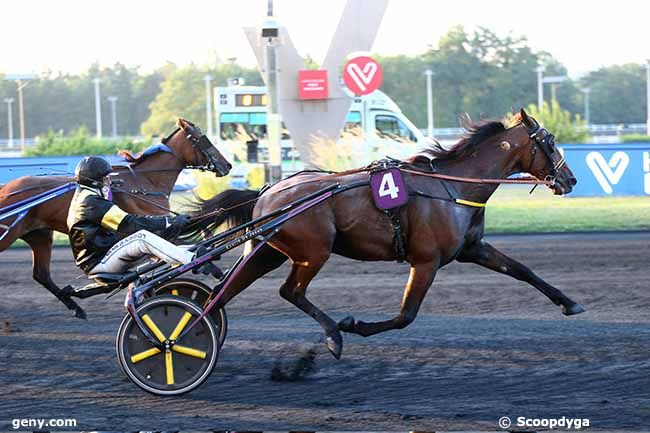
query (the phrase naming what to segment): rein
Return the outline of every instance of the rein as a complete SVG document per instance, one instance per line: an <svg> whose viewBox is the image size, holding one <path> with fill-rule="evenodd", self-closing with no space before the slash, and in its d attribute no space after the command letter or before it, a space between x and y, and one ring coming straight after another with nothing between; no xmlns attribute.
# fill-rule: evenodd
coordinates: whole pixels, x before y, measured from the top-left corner
<svg viewBox="0 0 650 433"><path fill-rule="evenodd" d="M520 184L543 185L552 186L555 180L541 180L530 177L519 179L472 178L455 176L436 173L430 173L418 170L398 167L401 171L416 175L458 182L480 184ZM272 192L266 194L272 194L279 193L300 185L323 180L335 176L348 175L371 171L371 166L357 169L353 169L341 172L329 172L324 175L314 179L308 179ZM227 208L220 208L192 218L193 221L190 225L196 224L205 218L218 215L255 202L262 196L257 197ZM485 203L481 203L460 199L453 199L456 203L474 207L485 207ZM298 172L290 177L298 176L303 173L309 173L314 171Z"/></svg>
<svg viewBox="0 0 650 433"><path fill-rule="evenodd" d="M441 179L466 183L485 184L520 184L543 185L552 186L555 182L552 180L541 180L530 177L519 179L504 179L482 178L473 178L461 177L436 173L429 173L417 170L404 168L400 168L401 171L417 175Z"/></svg>

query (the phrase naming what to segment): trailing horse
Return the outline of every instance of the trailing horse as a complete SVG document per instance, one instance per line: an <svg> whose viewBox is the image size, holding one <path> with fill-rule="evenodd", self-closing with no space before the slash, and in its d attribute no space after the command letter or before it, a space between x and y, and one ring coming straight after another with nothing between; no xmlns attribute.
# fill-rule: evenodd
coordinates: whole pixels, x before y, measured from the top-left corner
<svg viewBox="0 0 650 433"><path fill-rule="evenodd" d="M348 317L337 323L309 301L306 295L307 287L332 253L359 260L372 261L392 261L399 258L394 236L395 228L388 217L375 206L370 188L355 188L335 196L283 225L275 235L246 264L214 307L220 308L260 277L291 259L291 272L280 289L280 295L317 321L327 335L327 347L337 359L342 351L341 331L367 336L394 329L404 328L413 321L438 269L454 260L474 263L529 283L562 308L564 315L583 313L584 308L533 273L529 268L500 252L484 240L485 204L499 185L489 180L502 179L519 172L526 172L540 179L545 179L556 195L569 193L577 181L554 144L554 137L521 109L516 126L508 127L498 120L469 125L467 134L452 149L430 148L399 165L411 199L398 212L405 245L404 258L411 266L399 313L391 319L377 322L366 322ZM293 200L334 183L345 185L369 179L367 170L353 170L339 174L306 173L280 181L267 190L256 200L252 191L242 191L236 201L234 192L227 192L230 202L224 207L220 196L204 202L198 212L204 214L217 213L214 224L233 217L237 224L280 208ZM233 209L238 201L242 206Z"/></svg>
<svg viewBox="0 0 650 433"><path fill-rule="evenodd" d="M226 176L232 167L197 126L184 119L178 119L178 128L163 140L157 151L146 152L136 157L127 153L122 154L130 166L113 166L119 186L113 189L115 203L127 212L142 215L161 215L169 213L169 196L180 173L184 168L200 168L214 172L218 176ZM74 301L62 295L61 290L52 280L50 271L53 231L68 233L66 218L74 191L70 191L29 210L23 219L17 222L0 241L0 251L4 250L19 238L27 242L33 251L33 277L51 292L79 317L85 318L85 313ZM11 181L0 190L0 211L13 204L73 181L73 178L66 176L26 176ZM7 226L11 222L1 221Z"/></svg>

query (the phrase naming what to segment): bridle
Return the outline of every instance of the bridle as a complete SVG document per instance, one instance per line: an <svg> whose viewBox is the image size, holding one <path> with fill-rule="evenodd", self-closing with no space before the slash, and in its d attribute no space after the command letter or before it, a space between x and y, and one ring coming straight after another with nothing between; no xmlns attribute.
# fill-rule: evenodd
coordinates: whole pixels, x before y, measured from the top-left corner
<svg viewBox="0 0 650 433"><path fill-rule="evenodd" d="M560 159L556 162L554 162L554 155L557 150L555 144L555 136L535 122L535 127L531 129L526 124L522 123L526 129L530 137L533 141L533 145L531 149L531 161L527 172L530 173L534 164L537 151L538 148L542 150L546 158L552 167L550 174L545 177L545 179L555 183L558 176L558 172L566 163L565 157L561 155Z"/></svg>
<svg viewBox="0 0 650 433"><path fill-rule="evenodd" d="M199 165L185 165L185 168L220 173L216 159L217 155L217 151L207 136L203 134L200 128L188 122L189 127L188 130L184 131L194 150L199 152L207 161L206 163ZM171 134L161 141L165 145L182 127L178 127ZM180 158L170 149L175 157L180 160Z"/></svg>

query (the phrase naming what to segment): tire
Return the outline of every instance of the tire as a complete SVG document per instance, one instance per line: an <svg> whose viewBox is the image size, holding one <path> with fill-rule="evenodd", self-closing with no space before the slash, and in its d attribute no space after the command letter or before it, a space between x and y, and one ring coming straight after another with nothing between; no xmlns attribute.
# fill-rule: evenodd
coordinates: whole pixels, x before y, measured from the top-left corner
<svg viewBox="0 0 650 433"><path fill-rule="evenodd" d="M158 348L147 339L130 315L126 314L118 330L116 341L116 350L120 366L130 380L143 390L153 394L163 396L180 395L191 391L201 385L209 376L216 364L219 352L218 329L209 315L204 316L194 327L175 344L171 344L167 350ZM177 328L182 330L199 317L203 310L195 303L180 296L156 296L145 301L135 310L138 317L148 321L147 327L151 330L155 328L159 331L159 339L169 338ZM179 324L185 316L185 326L179 328Z"/></svg>
<svg viewBox="0 0 650 433"><path fill-rule="evenodd" d="M156 296L177 294L184 297L192 300L204 309L205 302L212 291L210 287L199 281L186 278L178 278L171 281L164 283L156 288L154 292ZM227 336L228 326L227 315L224 307L220 309L214 309L209 313L217 327L219 327L219 349L222 346Z"/></svg>

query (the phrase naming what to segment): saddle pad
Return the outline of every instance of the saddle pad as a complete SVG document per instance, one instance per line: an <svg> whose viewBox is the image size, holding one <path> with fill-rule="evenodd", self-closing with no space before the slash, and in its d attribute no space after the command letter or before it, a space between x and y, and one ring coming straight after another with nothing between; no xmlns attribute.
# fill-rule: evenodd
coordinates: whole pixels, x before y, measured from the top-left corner
<svg viewBox="0 0 650 433"><path fill-rule="evenodd" d="M389 169L378 171L371 174L370 179L370 185L376 207L381 210L387 210L402 206L407 203L409 197L401 171L397 168L389 168Z"/></svg>

